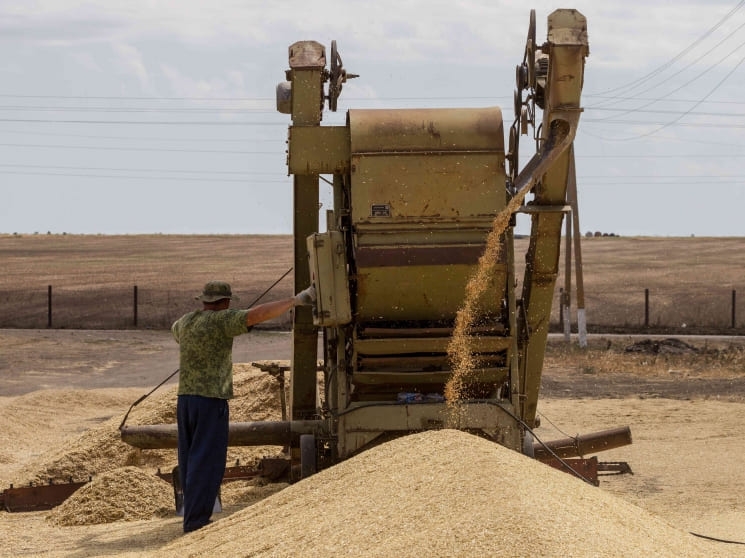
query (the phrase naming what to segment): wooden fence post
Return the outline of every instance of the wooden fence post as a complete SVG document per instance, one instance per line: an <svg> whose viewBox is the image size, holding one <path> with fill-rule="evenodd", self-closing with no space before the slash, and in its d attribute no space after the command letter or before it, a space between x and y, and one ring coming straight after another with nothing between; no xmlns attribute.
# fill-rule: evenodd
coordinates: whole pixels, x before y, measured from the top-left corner
<svg viewBox="0 0 745 558"><path fill-rule="evenodd" d="M736 290L733 289L731 295L731 326L733 329L736 328Z"/></svg>
<svg viewBox="0 0 745 558"><path fill-rule="evenodd" d="M644 323L647 328L649 327L649 290L647 287L645 290L645 319Z"/></svg>
<svg viewBox="0 0 745 558"><path fill-rule="evenodd" d="M48 285L48 316L47 327L50 328L52 327L52 285Z"/></svg>
<svg viewBox="0 0 745 558"><path fill-rule="evenodd" d="M138 324L138 289L137 285L134 285L133 294L133 324L136 328Z"/></svg>

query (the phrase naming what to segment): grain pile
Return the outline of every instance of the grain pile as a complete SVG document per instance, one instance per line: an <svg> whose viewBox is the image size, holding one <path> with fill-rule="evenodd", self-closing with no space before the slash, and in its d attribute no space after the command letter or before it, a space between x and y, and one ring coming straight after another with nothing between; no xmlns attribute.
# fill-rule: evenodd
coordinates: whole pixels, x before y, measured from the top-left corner
<svg viewBox="0 0 745 558"><path fill-rule="evenodd" d="M714 556L711 548L635 506L492 442L453 429L409 435L373 448L305 480L201 530L185 536L162 548L154 556L327 556L542 556L623 557L636 556L675 557Z"/></svg>
<svg viewBox="0 0 745 558"><path fill-rule="evenodd" d="M0 399L0 485L12 484L22 485L33 480L47 481L46 464L55 459L48 453L57 447L75 443L81 431L89 427L97 428L112 415L107 408L124 406L136 391L103 389L95 390L44 389L16 397ZM82 471L79 480L86 480L86 471ZM75 414L68 413L68 409L75 409Z"/></svg>
<svg viewBox="0 0 745 558"><path fill-rule="evenodd" d="M59 526L88 525L164 517L174 515L174 499L171 485L152 474L131 466L113 470L97 477L81 488L48 515L47 519L51 524Z"/></svg>
<svg viewBox="0 0 745 558"><path fill-rule="evenodd" d="M53 512L50 520L56 525L78 525L137 519L150 518L160 510L174 514L173 488L155 475L156 470L170 471L177 464L176 450L139 450L122 442L118 428L124 415L102 417L96 426L68 439L55 439L55 421L63 420L58 411L66 406L93 405L97 401L112 403L102 398L112 396L80 391L46 390L22 396L11 402L0 401L0 410L5 411L0 436L8 442L2 446L14 449L12 454L0 453L1 479L17 486L53 482L84 481L92 477L93 482L83 487ZM248 365L236 365L234 372L236 398L230 402L231 419L235 421L280 420L281 412L278 384L274 378ZM162 388L132 410L127 424L162 424L175 422L176 385ZM282 488L282 484L265 486L259 480L236 484L226 489L223 499L225 505L243 505L260 499ZM277 456L282 449L274 446L256 447L230 447L228 454L228 464L252 465L263 456ZM36 451L25 456L19 455L19 443L27 442L31 448L37 436L49 436L47 451ZM126 408L136 398L131 396L119 404ZM29 439L29 431L37 432Z"/></svg>
<svg viewBox="0 0 745 558"><path fill-rule="evenodd" d="M52 479L56 481L82 481L118 468L133 465L150 467L154 471L158 468L169 470L176 465L176 450L138 450L121 441L118 428L124 415L111 417L76 437L70 438L50 447L46 452L32 456L18 468L10 482L21 486L30 482L45 483ZM281 415L277 382L272 377L247 365L235 365L235 386L236 398L230 402L231 420L236 421L265 420L278 420ZM126 424L162 424L175 423L176 386L168 386L156 392L133 410ZM263 455L276 454L278 448L272 447L253 448L230 448L228 458L231 464L238 460L243 464L250 464ZM41 433L54 433L53 416L46 417L43 425L37 415L33 422ZM34 400L51 396L42 391L24 397ZM9 424L11 433L15 432L13 425ZM28 432L28 425L23 425L24 431ZM65 401L64 405L70 405L72 401ZM18 412L18 419L24 413Z"/></svg>
<svg viewBox="0 0 745 558"><path fill-rule="evenodd" d="M224 483L221 487L221 502L224 507L231 506L243 506L252 504L286 488L290 485L286 483L272 483L259 478L248 480L238 480Z"/></svg>

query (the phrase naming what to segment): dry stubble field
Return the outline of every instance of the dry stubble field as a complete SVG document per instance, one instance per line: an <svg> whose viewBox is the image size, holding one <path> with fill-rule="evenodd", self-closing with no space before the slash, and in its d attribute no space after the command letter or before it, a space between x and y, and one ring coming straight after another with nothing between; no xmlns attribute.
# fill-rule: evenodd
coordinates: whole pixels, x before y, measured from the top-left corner
<svg viewBox="0 0 745 558"><path fill-rule="evenodd" d="M246 303L254 299L292 267L292 239L288 236L237 235L215 236L146 235L117 236L73 235L0 235L0 257L4 272L0 278L0 327L44 328L47 324L47 286L54 286L54 328L118 329L133 326L132 291L135 284L139 290L139 324L145 328L165 328L180 314L193 307L193 296L208 279L221 278L231 282ZM738 290L740 302L745 299L745 238L630 238L604 237L582 239L587 316L589 330L632 332L644 324L644 290L650 289L650 325L656 331L727 333L731 322L731 293ZM527 239L516 240L517 277L521 276ZM288 296L292 288L291 274L272 291L272 297ZM558 324L558 290L564 283L564 262L562 256L552 319ZM733 333L745 334L745 310L740 310Z"/></svg>
<svg viewBox="0 0 745 558"><path fill-rule="evenodd" d="M623 425L631 426L634 445L598 455L602 460L628 461L635 475L603 478L597 492L619 499L617 505L578 490L583 506L564 493L562 505L556 501L556 490L564 482L536 470L525 478L513 476L509 461L501 471L476 471L469 467L470 445L444 470L439 451L418 464L398 464L430 486L432 471L457 471L464 491L448 492L446 503L433 498L415 531L443 533L439 508L461 510L480 530L475 542L460 541L447 552L429 551L432 555L462 555L626 556L621 540L638 538L640 527L625 517L602 525L603 553L583 542L594 518L607 518L610 508L630 505L644 525L669 524L671 531L644 532L652 545L660 536L672 546L656 555L681 555L677 543L690 555L745 556L745 546L695 539L688 532L745 542L745 475L741 460L745 452L745 367L740 339L686 339L699 351L676 354L624 351L639 338L592 336L590 350L581 351L554 340L548 350L542 391L540 436L549 439ZM87 436L94 438L108 422L117 422L132 402L175 367L176 350L165 331L81 331L0 330L0 423L3 441L0 456L0 482L22 484L66 456ZM340 509L338 502L326 501L321 486L308 483L263 500L252 517L254 502L272 491L255 496L255 486L229 504L214 526L187 537L180 535L178 519L171 516L79 526L59 526L48 520L49 512L18 514L0 513L0 555L66 556L201 555L220 544L224 555L248 555L254 545L253 529L267 537L263 549L255 555L294 556L303 548L309 556L327 556L310 533L323 532L324 522L354 529L345 535L370 544L371 519L364 509ZM132 282L124 270L134 270L137 282L165 280L147 269L157 265L186 299L215 273L234 282L238 291L259 293L289 267L288 238L132 237L31 237L30 243L67 242L69 251L91 255L71 265L71 254L55 259L56 249L47 247L46 268L58 267L54 278L82 285L111 281ZM710 270L717 260L709 260L708 250L736 251L737 241L702 239L685 249L689 239L594 239L585 243L587 291L606 285L629 285L633 278L665 280L653 288L676 288L678 276L686 284L693 281L674 266L693 258ZM238 344L239 361L288 357L290 337L285 333L258 332ZM26 273L10 265L9 279L44 286L49 279L16 248L7 261L26 261ZM288 504L279 496L285 492L294 500L319 505L322 516L302 517L301 527L283 511ZM105 459L97 459L77 467L102 474L133 459L121 448ZM384 555L394 537L404 537L393 523L375 544L376 553L349 546L347 555ZM491 514L464 506L473 497L478 485L493 494ZM388 462L379 455L376 465L361 461L359 478L378 482ZM505 498L524 502L511 514L522 524L512 525L499 513ZM287 530L272 531L258 522L257 513L287 524ZM240 265L230 268L228 252L219 251L204 268L200 264L216 245L228 249ZM399 479L389 500L416 500ZM633 269L632 247L638 244L650 260ZM267 266L245 277L239 270L262 258ZM141 262L131 255L137 244L152 253ZM399 555L420 555L424 544L410 533L418 545ZM154 458L140 458L139 468L152 473ZM261 255L247 247L256 242L273 247ZM116 255L129 262L117 272L112 269ZM271 405L264 399L249 418L262 419L258 410ZM379 513L395 517L401 507L393 505ZM580 526L561 522L574 511ZM722 281L738 281L724 269L718 274ZM513 533L492 532L494 522ZM537 554L530 541L543 544ZM20 240L8 236L0 245ZM494 551L495 539L504 552Z"/></svg>

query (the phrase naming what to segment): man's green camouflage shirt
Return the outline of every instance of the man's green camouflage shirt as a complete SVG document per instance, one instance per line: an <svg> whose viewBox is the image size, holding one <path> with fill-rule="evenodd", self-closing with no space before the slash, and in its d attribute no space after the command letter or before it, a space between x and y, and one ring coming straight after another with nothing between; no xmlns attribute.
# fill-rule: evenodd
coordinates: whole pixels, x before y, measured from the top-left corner
<svg viewBox="0 0 745 558"><path fill-rule="evenodd" d="M172 332L180 347L180 375L178 395L197 395L216 398L229 399L233 397L232 360L233 338L251 330L246 325L248 310L227 309L218 311L204 310L194 311L183 316L172 325Z"/></svg>

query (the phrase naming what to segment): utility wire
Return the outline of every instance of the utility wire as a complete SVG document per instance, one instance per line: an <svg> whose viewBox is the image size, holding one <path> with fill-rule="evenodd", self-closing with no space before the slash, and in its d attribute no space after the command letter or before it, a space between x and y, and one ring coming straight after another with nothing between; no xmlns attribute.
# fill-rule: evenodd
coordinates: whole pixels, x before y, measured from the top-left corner
<svg viewBox="0 0 745 558"><path fill-rule="evenodd" d="M24 130L0 130L0 134L21 135L31 135L57 137L72 137L88 139L105 140L114 140L135 141L140 142L144 140L151 141L155 141L203 143L252 143L283 144L287 141L283 139L265 138L239 138L235 139L217 138L207 138L203 137L197 138L146 136L118 136L91 134L78 134L34 131Z"/></svg>
<svg viewBox="0 0 745 558"><path fill-rule="evenodd" d="M239 171L209 170L160 169L158 168L127 168L105 167L92 167L70 166L46 165L16 164L0 164L0 167L9 168L48 169L46 170L54 169L84 171L82 170L116 172L120 171L125 172L146 172L169 173L181 174L238 175L254 176L258 175L275 176L285 174L277 172L259 172L251 170Z"/></svg>
<svg viewBox="0 0 745 558"><path fill-rule="evenodd" d="M638 107L628 109L624 109L621 115L641 112L646 108L660 101L667 101L668 97L689 85L717 67L728 58L744 46L745 42L742 42L734 49L727 54L727 55L708 67L700 73L667 93L665 97L661 97L650 101ZM692 109L682 112L683 115L692 114ZM700 105L702 100L694 102L694 107ZM646 92L663 84L659 84L643 92ZM619 115L613 115L604 118L608 119ZM735 67L736 68L742 63L742 59ZM673 111L676 113L681 114L681 111ZM613 109L601 109L602 110L615 110ZM741 27L745 27L744 23ZM660 111L652 111L655 112L662 112ZM712 91L709 95L714 92ZM728 76L732 73L730 72Z"/></svg>
<svg viewBox="0 0 745 558"><path fill-rule="evenodd" d="M712 27L708 29L705 33L671 59L651 71L645 75L631 82L597 93L600 95L623 90L632 90L659 74L676 62L709 36L731 18L731 16L739 10L745 4L745 0L741 0Z"/></svg>
<svg viewBox="0 0 745 558"><path fill-rule="evenodd" d="M645 99L648 103L632 109L625 109L629 112L634 112L660 101L671 101L670 96L688 85L704 76L707 73L717 67L745 44L741 44L715 63L710 65L704 70L668 93L655 99ZM637 97L670 82L671 79L679 75L709 54L737 32L745 26L744 22L734 31L728 35L713 47L696 59L659 83L653 85L633 96L629 99L642 100ZM586 107L589 108L600 108L606 105L601 104L596 107Z"/></svg>
<svg viewBox="0 0 745 558"><path fill-rule="evenodd" d="M583 94L581 98L586 99L596 98L623 101L649 101L653 100L658 101L663 99L671 103L690 103L697 102L699 99L676 99L665 97L657 97L653 98L633 96L609 96L601 95ZM706 104L730 104L745 105L745 102L737 100L707 100ZM592 105L587 105L582 108L588 110L624 110L608 108Z"/></svg>
<svg viewBox="0 0 745 558"><path fill-rule="evenodd" d="M85 146L68 145L54 144L28 144L6 143L0 143L0 147L27 148L73 149L99 150L112 151L133 151L156 152L200 153L222 154L255 155L273 155L284 156L284 153L277 151L264 151L230 150L221 149L213 150L207 150L168 148L136 147Z"/></svg>
<svg viewBox="0 0 745 558"><path fill-rule="evenodd" d="M650 136L672 125L682 125L678 122L690 113L718 89L745 61L745 55L739 61L734 68L723 77L699 102L695 104L687 111L681 114L675 119L669 122L663 124L657 128L645 133L627 137L625 138L603 138L612 141L627 141L639 139ZM702 124L694 124L694 126L709 127ZM738 127L745 127L745 126L735 126ZM716 126L714 123L712 126Z"/></svg>
<svg viewBox="0 0 745 558"><path fill-rule="evenodd" d="M91 112L114 113L169 113L186 114L197 113L202 114L209 113L222 114L227 113L231 114L235 113L242 114L276 114L276 110L222 107L210 108L175 108L153 107L107 107L85 106L71 107L73 106L43 106L21 105L0 105L0 111L6 111L13 112L17 111L26 112Z"/></svg>
<svg viewBox="0 0 745 558"><path fill-rule="evenodd" d="M683 117L690 114L687 112L682 112L675 120L667 122L661 122L638 120L607 120L588 118L582 120L583 124L611 124L628 125L632 124L637 125L659 125L659 128L647 134L642 134L623 139L607 138L599 135L593 136L612 141L625 141L629 139L636 139L648 136L662 129L672 126L699 128L739 129L745 128L745 124L725 124L706 122L679 122ZM587 133L586 129L582 128L582 133Z"/></svg>
<svg viewBox="0 0 745 558"><path fill-rule="evenodd" d="M714 112L700 111L682 110L660 109L646 109L645 107L662 100L666 100L666 102L672 102L668 99L660 98L653 101L641 108L628 109L622 108L612 108L584 109L588 114L595 111L608 112L616 112L622 114L614 114L608 117L602 118L594 118L593 121L596 122L603 121L609 118L616 118L625 114L633 113L654 114L668 114L677 115L684 114L698 116L710 116L732 118L745 117L745 113L729 112ZM700 102L698 101L689 101L692 102Z"/></svg>
<svg viewBox="0 0 745 558"><path fill-rule="evenodd" d="M58 124L96 124L115 125L119 124L134 125L190 125L199 126L203 125L208 126L245 126L249 125L262 126L279 126L284 125L280 122L242 121L223 121L219 122L207 121L144 121L122 120L90 120L68 119L36 119L28 118L24 119L20 118L16 119L12 118L0 118L0 122L6 122Z"/></svg>
<svg viewBox="0 0 745 558"><path fill-rule="evenodd" d="M174 177L163 176L157 177L126 175L114 175L83 173L58 173L46 172L24 171L14 171L0 170L0 174L7 175L51 176L60 177L93 178L99 179L104 178L108 179L143 180L153 180L201 182L212 182L233 183L250 184L254 182L247 178L239 179L204 177L200 178L194 177ZM291 183L291 178L286 178L282 180L260 179L260 183Z"/></svg>

